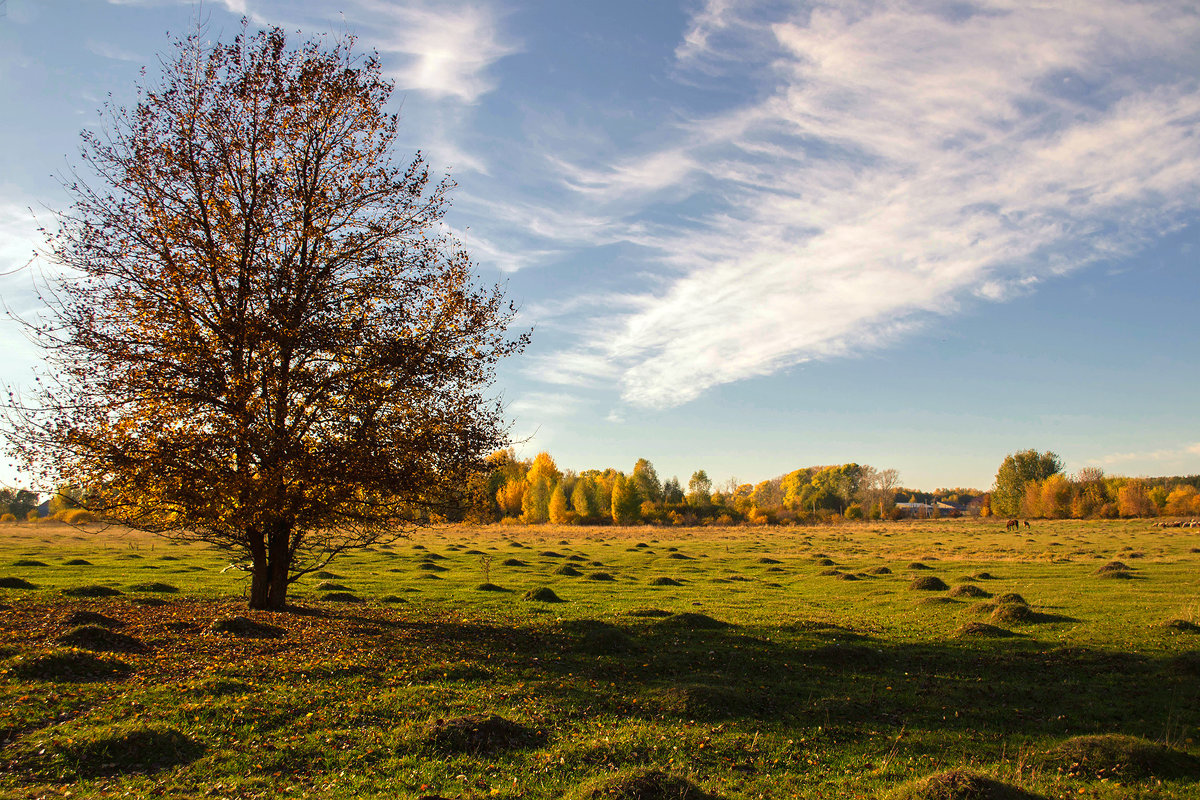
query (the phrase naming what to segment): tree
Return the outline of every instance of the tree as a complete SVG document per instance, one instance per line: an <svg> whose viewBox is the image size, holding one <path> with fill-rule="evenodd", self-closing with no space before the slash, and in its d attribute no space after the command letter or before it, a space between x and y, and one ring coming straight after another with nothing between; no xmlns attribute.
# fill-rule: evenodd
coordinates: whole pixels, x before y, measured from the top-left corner
<svg viewBox="0 0 1200 800"><path fill-rule="evenodd" d="M689 481L686 499L690 505L698 507L706 507L711 505L712 483L704 470L695 471Z"/></svg>
<svg viewBox="0 0 1200 800"><path fill-rule="evenodd" d="M635 483L639 493L644 501L659 502L663 501L663 487L655 469L651 462L641 457L635 464L631 478Z"/></svg>
<svg viewBox="0 0 1200 800"><path fill-rule="evenodd" d="M555 484L548 505L548 521L555 524L565 524L568 520L567 512L568 513L566 496L562 482Z"/></svg>
<svg viewBox="0 0 1200 800"><path fill-rule="evenodd" d="M898 470L891 468L883 470L878 470L869 466L864 466L860 473L859 492L868 515L872 518L886 519L894 505L895 490L900 484L900 476Z"/></svg>
<svg viewBox="0 0 1200 800"><path fill-rule="evenodd" d="M571 505L574 511L584 520L599 516L599 512L594 497L595 489L592 479L587 476L581 476L576 481L571 497Z"/></svg>
<svg viewBox="0 0 1200 800"><path fill-rule="evenodd" d="M637 484L632 478L627 478L623 475L618 475L614 482L611 498L611 511L614 524L621 525L635 525L640 519L640 510L642 501Z"/></svg>
<svg viewBox="0 0 1200 800"><path fill-rule="evenodd" d="M1019 513L1026 491L1026 484L1033 482L1041 482L1051 475L1063 472L1063 464L1057 455L1049 451L1041 453L1031 449L1006 456L997 473L991 496L991 504L992 513L1004 516L1014 516Z"/></svg>
<svg viewBox="0 0 1200 800"><path fill-rule="evenodd" d="M392 89L375 56L355 56L351 39L328 44L319 38L289 50L283 31L275 29L206 46L199 32L178 43L158 85L141 87L136 108L109 109L107 132L84 134L84 156L103 186L73 183L74 208L49 243L50 254L73 274L50 282L48 326L29 326L46 351L49 374L36 398L9 403L20 463L36 480L84 486L107 517L143 530L209 542L244 555L252 565L250 607L282 609L289 584L347 549L393 538L442 514L492 451L508 444L500 404L486 397L497 361L524 348L528 335L506 335L515 312L498 287L478 287L470 259L441 226L450 182L432 182L420 155L407 165L392 162L398 119L384 110Z"/></svg>
<svg viewBox="0 0 1200 800"><path fill-rule="evenodd" d="M665 503L670 504L678 504L683 502L685 497L678 478L673 476L665 482L663 493Z"/></svg>

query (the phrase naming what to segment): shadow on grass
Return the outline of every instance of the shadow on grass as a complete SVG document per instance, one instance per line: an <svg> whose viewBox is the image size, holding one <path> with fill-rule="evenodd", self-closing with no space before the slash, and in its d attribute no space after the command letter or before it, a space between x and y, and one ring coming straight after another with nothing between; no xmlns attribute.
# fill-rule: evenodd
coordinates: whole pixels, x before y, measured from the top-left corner
<svg viewBox="0 0 1200 800"><path fill-rule="evenodd" d="M888 643L853 630L816 624L769 628L718 627L709 622L691 626L674 619L626 617L617 622L569 621L553 628L439 622L403 624L409 634L472 654L487 653L498 678L506 672L537 683L538 692L570 709L604 709L634 718L756 722L768 725L817 726L849 736L878 725L1006 736L1059 737L1116 730L1150 739L1200 724L1200 690L1177 658L1053 645L1032 637L956 639L924 644Z"/></svg>

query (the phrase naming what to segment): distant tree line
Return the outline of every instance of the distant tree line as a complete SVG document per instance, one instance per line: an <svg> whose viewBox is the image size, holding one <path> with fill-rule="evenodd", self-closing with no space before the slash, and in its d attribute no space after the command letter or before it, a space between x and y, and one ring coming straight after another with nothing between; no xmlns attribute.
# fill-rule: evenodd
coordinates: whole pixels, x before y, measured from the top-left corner
<svg viewBox="0 0 1200 800"><path fill-rule="evenodd" d="M1147 478L1106 476L1100 467L1085 467L1073 476L1065 474L1061 459L1055 453L1026 450L1007 456L999 468L992 491L982 511L984 515L1057 519L1067 519L1170 516L1200 516L1200 475Z"/></svg>
<svg viewBox="0 0 1200 800"><path fill-rule="evenodd" d="M674 525L717 524L784 524L835 519L884 519L897 517L896 498L906 498L899 486L899 473L893 469L880 470L856 463L802 468L756 484L740 483L733 478L716 487L703 468L693 473L685 485L675 476L662 481L651 461L640 458L628 473L614 469L560 470L549 453L539 453L534 459L519 459L512 449L492 454L488 471L473 494L474 502L469 516L479 521L599 525L670 524Z"/></svg>

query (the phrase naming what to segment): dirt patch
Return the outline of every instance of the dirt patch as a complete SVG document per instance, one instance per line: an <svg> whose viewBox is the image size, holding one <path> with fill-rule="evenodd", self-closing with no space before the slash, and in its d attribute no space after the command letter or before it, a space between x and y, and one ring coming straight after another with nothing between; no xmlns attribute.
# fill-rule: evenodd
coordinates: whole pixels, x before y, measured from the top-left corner
<svg viewBox="0 0 1200 800"><path fill-rule="evenodd" d="M147 646L136 638L110 630L98 625L83 625L74 628L56 638L56 643L93 651L119 653L139 653L148 650Z"/></svg>
<svg viewBox="0 0 1200 800"><path fill-rule="evenodd" d="M220 617L213 621L209 628L210 632L228 634L245 638L277 639L285 636L285 630L280 627L266 623L256 621L246 617L236 616Z"/></svg>
<svg viewBox="0 0 1200 800"><path fill-rule="evenodd" d="M941 579L935 576L923 576L912 581L909 585L910 590L931 591L943 591L949 589L949 586Z"/></svg>
<svg viewBox="0 0 1200 800"><path fill-rule="evenodd" d="M431 725L424 738L426 745L435 750L446 753L484 754L539 746L546 738L544 733L496 715L472 715L446 720L440 719Z"/></svg>
<svg viewBox="0 0 1200 800"><path fill-rule="evenodd" d="M919 780L904 784L888 796L894 800L1041 800L1041 796L1028 793L1018 787L1000 782L986 776L968 770L952 769Z"/></svg>
<svg viewBox="0 0 1200 800"><path fill-rule="evenodd" d="M1046 753L1046 760L1049 766L1060 768L1073 777L1122 777L1135 778L1156 777L1163 778L1200 776L1200 759L1183 752L1137 737L1115 734L1081 736L1068 739Z"/></svg>

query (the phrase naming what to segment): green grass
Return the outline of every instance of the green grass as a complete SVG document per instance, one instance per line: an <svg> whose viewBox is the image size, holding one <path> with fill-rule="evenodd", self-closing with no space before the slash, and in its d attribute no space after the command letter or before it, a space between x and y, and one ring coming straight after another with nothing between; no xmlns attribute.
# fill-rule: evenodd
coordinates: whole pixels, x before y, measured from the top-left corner
<svg viewBox="0 0 1200 800"><path fill-rule="evenodd" d="M295 614L265 614L244 610L245 572L221 572L230 559L210 548L119 532L89 533L59 525L0 524L0 578L15 578L0 600L0 794L33 797L70 790L71 796L386 797L946 797L982 796L1200 798L1200 559L1194 535L1120 521L1048 523L1011 535L999 523L949 521L778 529L450 528L343 558L294 586ZM1098 569L1120 560L1131 578L1111 581ZM112 596L71 596L81 586L120 590ZM956 590L909 588L929 576ZM342 593L366 602L321 599ZM537 600L544 588L563 602Z"/></svg>

